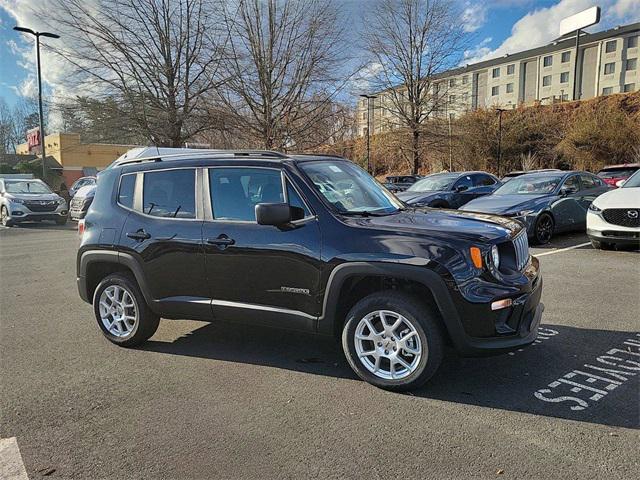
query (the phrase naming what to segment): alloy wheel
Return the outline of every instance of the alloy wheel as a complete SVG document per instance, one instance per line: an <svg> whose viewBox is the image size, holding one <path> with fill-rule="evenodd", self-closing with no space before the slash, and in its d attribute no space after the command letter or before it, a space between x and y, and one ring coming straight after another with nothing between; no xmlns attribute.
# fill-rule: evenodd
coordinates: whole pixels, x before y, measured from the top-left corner
<svg viewBox="0 0 640 480"><path fill-rule="evenodd" d="M553 221L550 216L546 214L539 218L536 224L536 238L539 243L544 244L549 242L552 236L553 230Z"/></svg>
<svg viewBox="0 0 640 480"><path fill-rule="evenodd" d="M111 335L122 338L130 335L134 330L138 321L138 311L135 299L129 291L120 285L109 285L102 293L99 300L99 310L102 323L105 328Z"/></svg>
<svg viewBox="0 0 640 480"><path fill-rule="evenodd" d="M411 375L417 368L423 355L427 355L427 346L423 346L415 326L405 317L399 313L387 310L378 310L368 314L360 320L356 328L354 341L356 353L363 366L371 373L380 378L388 380L399 380Z"/></svg>

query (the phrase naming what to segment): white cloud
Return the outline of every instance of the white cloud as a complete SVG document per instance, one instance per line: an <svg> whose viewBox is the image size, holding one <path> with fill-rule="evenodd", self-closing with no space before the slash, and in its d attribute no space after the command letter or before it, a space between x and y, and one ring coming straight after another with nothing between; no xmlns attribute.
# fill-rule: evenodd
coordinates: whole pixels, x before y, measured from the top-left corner
<svg viewBox="0 0 640 480"><path fill-rule="evenodd" d="M467 2L463 11L461 20L463 25L462 27L465 32L474 32L481 28L486 23L487 13L487 5L479 3L474 4Z"/></svg>
<svg viewBox="0 0 640 480"><path fill-rule="evenodd" d="M476 53L465 58L468 64L513 53L547 44L559 36L559 24L562 19L594 5L594 0L561 0L552 6L532 10L514 24L512 28L511 35L496 48L492 50L485 48L476 48ZM597 31L621 23L631 23L640 19L640 0L601 0L597 3L602 7L601 24L591 29Z"/></svg>
<svg viewBox="0 0 640 480"><path fill-rule="evenodd" d="M492 37L485 37L479 44L472 48L464 51L462 64L474 62L473 58L474 59L483 57L487 55L491 52L491 48L488 45L492 42Z"/></svg>

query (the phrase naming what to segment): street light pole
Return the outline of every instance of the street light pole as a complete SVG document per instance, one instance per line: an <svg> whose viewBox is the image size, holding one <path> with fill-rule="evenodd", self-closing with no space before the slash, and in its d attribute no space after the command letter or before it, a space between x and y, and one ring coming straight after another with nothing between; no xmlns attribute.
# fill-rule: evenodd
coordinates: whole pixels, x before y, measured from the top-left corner
<svg viewBox="0 0 640 480"><path fill-rule="evenodd" d="M370 173L376 173L372 171L372 167L370 159L370 145L371 127L373 123L373 116L375 108L375 102L373 108L371 106L371 101L378 97L374 95L362 94L359 96L367 100L367 164L367 171Z"/></svg>
<svg viewBox="0 0 640 480"><path fill-rule="evenodd" d="M576 32L575 55L574 67L573 78L573 100L579 100L581 95L580 89L578 83L578 77L577 79L578 71L579 50L581 29L577 29Z"/></svg>
<svg viewBox="0 0 640 480"><path fill-rule="evenodd" d="M42 94L41 64L40 55L40 36L57 39L59 35L47 32L36 32L27 28L15 26L14 30L21 32L30 34L34 36L36 41L37 72L38 90L39 116L40 141L41 145L42 167L42 180L46 182L46 169L45 160L46 156L45 147L45 136L43 115Z"/></svg>
<svg viewBox="0 0 640 480"><path fill-rule="evenodd" d="M498 156L497 169L498 177L502 176L501 175L501 162L502 150L501 146L502 140L502 113L507 109L495 108L499 116L499 124L498 129L499 127L498 146Z"/></svg>

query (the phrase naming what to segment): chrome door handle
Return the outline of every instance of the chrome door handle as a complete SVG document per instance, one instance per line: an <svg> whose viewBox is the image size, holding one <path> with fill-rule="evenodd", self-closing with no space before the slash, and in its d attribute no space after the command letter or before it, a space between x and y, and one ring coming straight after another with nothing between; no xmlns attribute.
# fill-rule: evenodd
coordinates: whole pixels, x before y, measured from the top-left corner
<svg viewBox="0 0 640 480"><path fill-rule="evenodd" d="M127 237L135 240L142 241L151 238L151 235L143 230L144 229L140 229L139 231L126 233Z"/></svg>

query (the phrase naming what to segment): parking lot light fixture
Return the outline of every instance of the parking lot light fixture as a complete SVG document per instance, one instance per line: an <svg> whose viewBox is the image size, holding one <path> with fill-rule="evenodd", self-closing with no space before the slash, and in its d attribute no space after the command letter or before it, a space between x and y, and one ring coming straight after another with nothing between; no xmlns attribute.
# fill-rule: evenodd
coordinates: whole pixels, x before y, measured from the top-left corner
<svg viewBox="0 0 640 480"><path fill-rule="evenodd" d="M39 121L40 137L42 164L42 180L46 182L46 169L45 160L46 156L45 147L45 136L43 116L42 97L41 63L40 56L40 36L56 39L60 38L60 36L56 34L48 32L37 32L31 29L23 27L16 26L12 29L19 32L29 34L34 36L36 41L37 78L38 82Z"/></svg>

